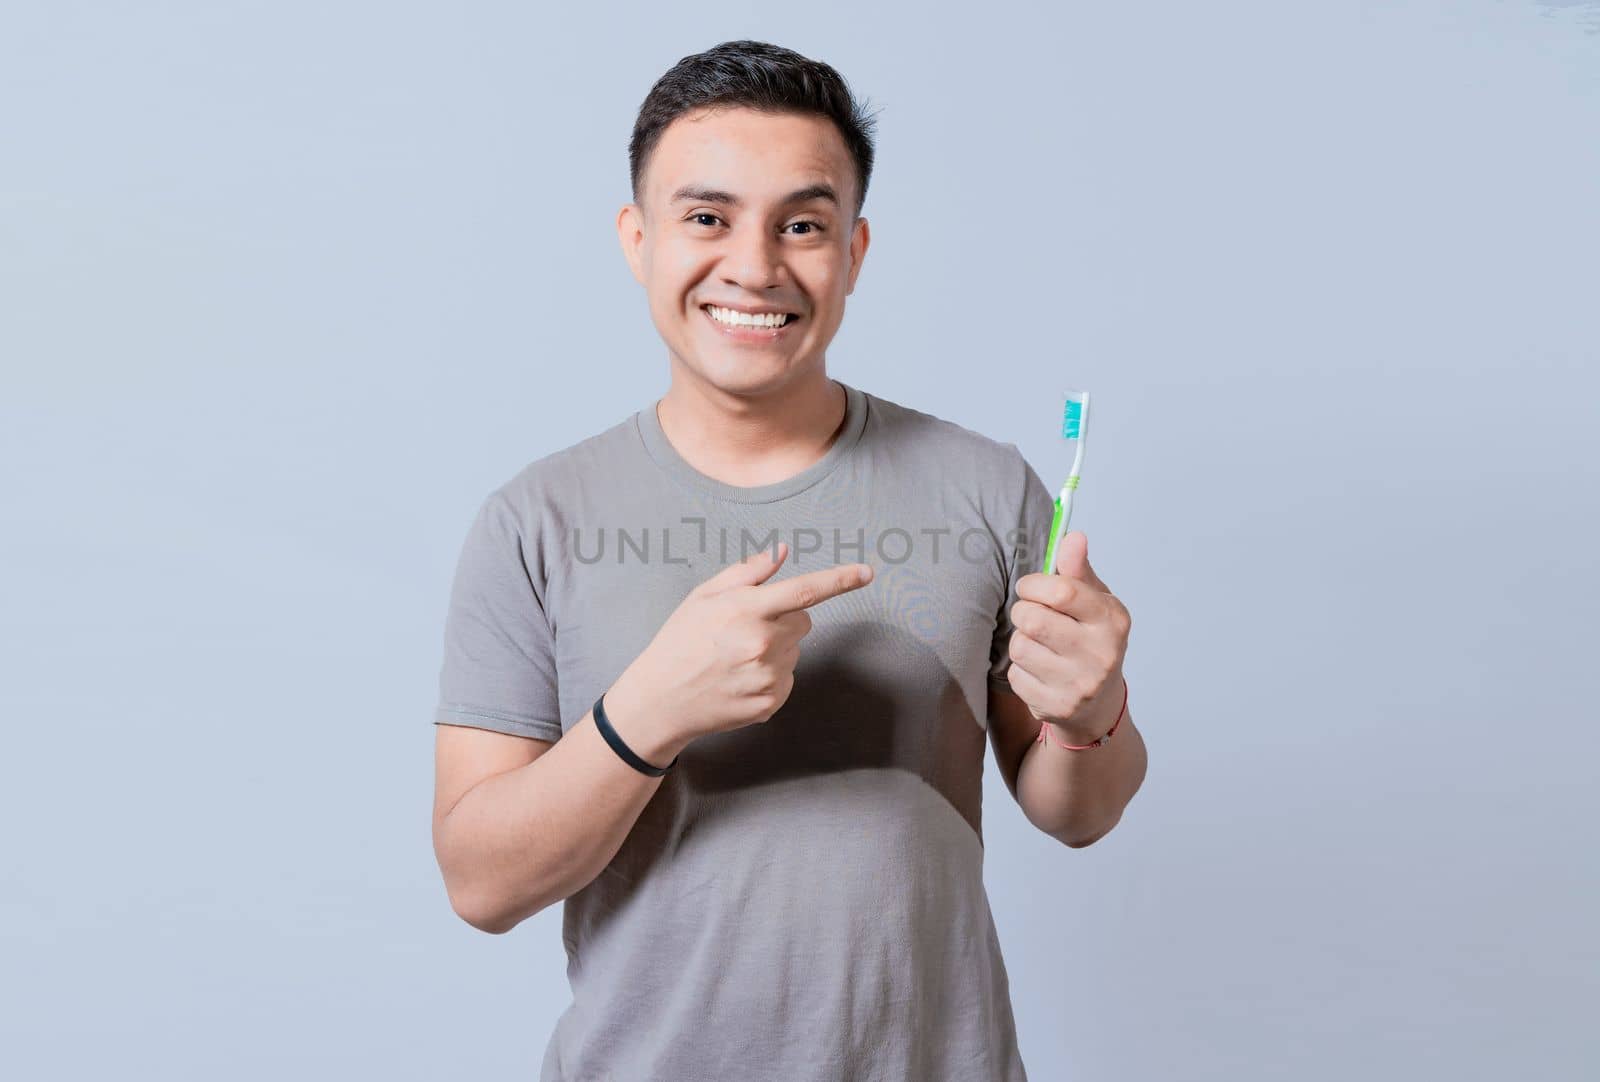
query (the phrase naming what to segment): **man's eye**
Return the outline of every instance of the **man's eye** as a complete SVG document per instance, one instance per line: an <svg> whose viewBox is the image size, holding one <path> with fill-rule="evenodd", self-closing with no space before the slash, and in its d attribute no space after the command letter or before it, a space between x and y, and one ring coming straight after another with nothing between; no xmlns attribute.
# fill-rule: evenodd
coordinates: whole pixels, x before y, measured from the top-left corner
<svg viewBox="0 0 1600 1082"><path fill-rule="evenodd" d="M721 221L717 216L708 212L701 212L691 216L691 220L697 221L700 219L711 219L714 221Z"/></svg>
<svg viewBox="0 0 1600 1082"><path fill-rule="evenodd" d="M791 228L795 226L805 226L809 227L806 232L799 235L808 235L815 232L821 231L823 227L820 223L813 221L803 220L791 224Z"/></svg>

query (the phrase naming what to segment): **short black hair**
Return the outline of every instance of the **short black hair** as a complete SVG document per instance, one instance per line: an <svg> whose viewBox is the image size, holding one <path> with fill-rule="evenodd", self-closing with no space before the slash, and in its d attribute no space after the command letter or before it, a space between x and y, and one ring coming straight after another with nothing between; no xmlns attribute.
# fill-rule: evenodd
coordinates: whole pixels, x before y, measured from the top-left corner
<svg viewBox="0 0 1600 1082"><path fill-rule="evenodd" d="M774 44L751 40L727 41L703 52L682 58L652 86L639 110L628 149L634 202L639 200L640 182L652 152L670 123L688 112L712 106L746 107L765 112L820 115L835 123L856 165L857 191L855 214L859 217L873 166L875 118L853 96L847 83L833 67Z"/></svg>

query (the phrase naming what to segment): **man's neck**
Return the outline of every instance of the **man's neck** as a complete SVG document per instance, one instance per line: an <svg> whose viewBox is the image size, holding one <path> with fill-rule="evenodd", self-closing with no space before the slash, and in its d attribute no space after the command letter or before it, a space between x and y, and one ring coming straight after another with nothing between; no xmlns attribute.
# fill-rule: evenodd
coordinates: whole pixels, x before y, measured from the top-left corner
<svg viewBox="0 0 1600 1082"><path fill-rule="evenodd" d="M675 371L671 387L655 407L663 433L681 457L698 471L723 483L745 487L777 483L799 473L823 457L842 431L847 401L844 387L819 370L798 377L778 392L760 397L732 395Z"/></svg>

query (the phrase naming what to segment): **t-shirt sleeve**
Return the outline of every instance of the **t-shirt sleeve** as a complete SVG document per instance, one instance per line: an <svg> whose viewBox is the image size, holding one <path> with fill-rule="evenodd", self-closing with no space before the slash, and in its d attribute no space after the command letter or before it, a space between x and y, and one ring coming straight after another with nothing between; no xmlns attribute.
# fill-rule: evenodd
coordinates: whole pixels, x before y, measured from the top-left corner
<svg viewBox="0 0 1600 1082"><path fill-rule="evenodd" d="M530 567L540 566L508 500L499 489L485 499L469 529L456 566L446 619L435 724L458 724L551 741L562 736L553 634L546 613L543 591Z"/></svg>
<svg viewBox="0 0 1600 1082"><path fill-rule="evenodd" d="M1037 473L1014 444L1007 444L1015 460L1013 472L1022 476L1020 482L1013 481L1005 490L1013 493L1002 515L1000 535L1007 559L1007 597L997 617L991 650L989 675L992 681L1009 687L1008 672L1010 667L1009 644L1013 628L1009 611L1017 601L1017 583L1024 575L1040 571L1054 514L1054 497Z"/></svg>

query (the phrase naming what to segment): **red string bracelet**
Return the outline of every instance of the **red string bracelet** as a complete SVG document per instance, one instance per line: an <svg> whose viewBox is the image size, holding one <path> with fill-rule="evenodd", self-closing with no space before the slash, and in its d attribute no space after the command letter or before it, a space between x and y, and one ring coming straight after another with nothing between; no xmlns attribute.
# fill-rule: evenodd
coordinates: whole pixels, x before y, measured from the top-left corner
<svg viewBox="0 0 1600 1082"><path fill-rule="evenodd" d="M1073 750L1085 750L1099 747L1109 741L1117 729L1125 713L1128 699L1128 686L1124 679L1124 700L1116 720L1109 731L1093 742L1085 745L1073 745L1062 743L1052 737L1049 742L1066 749ZM1046 740L1046 731L1051 728L1051 723L1047 721L1041 723L1041 727L1035 742L1041 742Z"/></svg>

